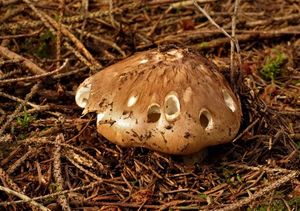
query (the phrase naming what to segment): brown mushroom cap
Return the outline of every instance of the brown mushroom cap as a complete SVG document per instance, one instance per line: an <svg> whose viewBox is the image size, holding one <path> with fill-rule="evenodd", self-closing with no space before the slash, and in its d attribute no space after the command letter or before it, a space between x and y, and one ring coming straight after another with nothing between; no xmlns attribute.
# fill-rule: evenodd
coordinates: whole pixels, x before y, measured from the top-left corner
<svg viewBox="0 0 300 211"><path fill-rule="evenodd" d="M126 147L140 146L170 154L192 154L208 146L215 145L231 141L236 135L240 127L241 115L240 103L224 78L213 64L203 57L186 49L172 49L163 52L152 50L136 54L122 61L108 67L85 80L78 89L76 95L76 101L78 105L85 108L83 113L97 112L97 131L113 143Z"/></svg>

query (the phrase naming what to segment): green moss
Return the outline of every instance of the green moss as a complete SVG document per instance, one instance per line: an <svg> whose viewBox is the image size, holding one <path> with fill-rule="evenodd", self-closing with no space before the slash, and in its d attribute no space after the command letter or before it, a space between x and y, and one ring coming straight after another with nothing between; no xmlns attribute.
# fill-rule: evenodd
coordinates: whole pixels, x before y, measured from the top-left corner
<svg viewBox="0 0 300 211"><path fill-rule="evenodd" d="M150 7L146 5L147 6L144 6L143 10L146 12L150 12Z"/></svg>
<svg viewBox="0 0 300 211"><path fill-rule="evenodd" d="M175 8L177 14L181 12L181 10L182 6L180 4L180 6Z"/></svg>
<svg viewBox="0 0 300 211"><path fill-rule="evenodd" d="M60 185L56 183L55 183L50 183L49 188L52 192L60 192L64 190L60 187Z"/></svg>
<svg viewBox="0 0 300 211"><path fill-rule="evenodd" d="M291 84L295 85L296 86L300 86L300 80L291 80Z"/></svg>
<svg viewBox="0 0 300 211"><path fill-rule="evenodd" d="M238 173L236 176L237 180L241 183L243 182L243 180Z"/></svg>
<svg viewBox="0 0 300 211"><path fill-rule="evenodd" d="M35 53L38 57L43 58L48 58L50 56L51 52L51 47L50 47L52 42L54 42L55 38L53 34L49 30L45 32L40 34L40 43Z"/></svg>
<svg viewBox="0 0 300 211"><path fill-rule="evenodd" d="M284 53L276 51L272 51L276 54L273 56L268 56L260 72L262 76L265 80L274 80L274 79L282 74L282 67L285 62L286 62L287 57Z"/></svg>
<svg viewBox="0 0 300 211"><path fill-rule="evenodd" d="M199 49L204 48L208 46L208 42L203 42L199 44L198 43L198 47L201 48Z"/></svg>
<svg viewBox="0 0 300 211"><path fill-rule="evenodd" d="M207 195L203 193L199 193L198 196L199 198L206 199L207 197Z"/></svg>
<svg viewBox="0 0 300 211"><path fill-rule="evenodd" d="M138 180L135 180L130 182L133 186L135 186L139 185L139 181Z"/></svg>
<svg viewBox="0 0 300 211"><path fill-rule="evenodd" d="M295 142L298 150L300 150L300 141L296 141L298 142Z"/></svg>
<svg viewBox="0 0 300 211"><path fill-rule="evenodd" d="M294 198L288 201L288 204L291 206L297 206L299 210L300 206L300 196L295 198Z"/></svg>
<svg viewBox="0 0 300 211"><path fill-rule="evenodd" d="M30 123L31 122L37 117L33 116L27 112L26 106L25 108L24 106L24 110L23 114L24 112L23 116L17 117L17 119L16 120L19 125L23 128L28 128Z"/></svg>
<svg viewBox="0 0 300 211"><path fill-rule="evenodd" d="M263 204L256 206L258 207L252 208L247 208L247 211L249 210L254 211L269 211L267 210L274 211L283 211L287 210L287 208L283 200L280 200L278 199L273 201L269 204ZM286 202L291 208L295 208L292 210L299 210L300 204L300 197L298 197L290 200L286 200Z"/></svg>
<svg viewBox="0 0 300 211"><path fill-rule="evenodd" d="M30 54L34 54L39 57L42 58L50 58L53 53L53 47L55 40L55 36L50 32L52 31L48 30L39 35L39 37L31 37L25 40L24 41L21 45L21 49L22 51Z"/></svg>

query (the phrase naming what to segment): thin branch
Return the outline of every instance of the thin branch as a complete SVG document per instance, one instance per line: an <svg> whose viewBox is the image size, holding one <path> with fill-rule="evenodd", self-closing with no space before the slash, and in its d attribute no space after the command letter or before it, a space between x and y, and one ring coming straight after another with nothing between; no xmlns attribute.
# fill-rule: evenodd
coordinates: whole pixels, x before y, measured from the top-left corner
<svg viewBox="0 0 300 211"><path fill-rule="evenodd" d="M253 194L248 197L237 202L223 207L220 209L216 209L216 211L226 211L235 210L241 207L250 203L260 197L261 197L284 184L285 183L290 181L294 178L296 178L299 173L298 171L293 171L288 174L280 178L274 182L269 185L265 187Z"/></svg>
<svg viewBox="0 0 300 211"><path fill-rule="evenodd" d="M0 185L0 190L12 195L14 195L22 199L22 200L26 200L27 201L31 204L43 211L51 211L51 210L39 203L35 201L29 197L25 195L8 188L1 186ZM0 204L5 205L7 204L4 202Z"/></svg>
<svg viewBox="0 0 300 211"><path fill-rule="evenodd" d="M53 163L53 173L55 181L59 190L63 190L64 179L63 179L61 167L61 146L59 145L55 145L55 149L53 153L54 160ZM58 198L58 202L65 211L71 211L68 200L66 196L62 194ZM59 144L60 143L65 140L63 134L58 134L56 138L55 142Z"/></svg>
<svg viewBox="0 0 300 211"><path fill-rule="evenodd" d="M54 75L55 74L65 69L68 63L68 59L66 59L62 66L55 70L50 72L45 72L47 73L40 74L33 76L24 77L11 79L1 80L0 81L0 86L1 84L10 83L24 81L28 81L35 80L43 78Z"/></svg>
<svg viewBox="0 0 300 211"><path fill-rule="evenodd" d="M87 189L92 188L104 182L102 181L95 181L97 182L92 182L85 186L83 186L68 190L66 190L59 192L54 193L41 196L32 198L28 198L16 201L6 202L0 202L0 206L15 204L30 202L30 201L35 200L33 201L42 200L44 199L56 197L61 195L64 194L70 193Z"/></svg>
<svg viewBox="0 0 300 211"><path fill-rule="evenodd" d="M22 0L26 3L27 3L30 8L38 15L48 28L54 28L58 31L60 29L62 34L68 37L83 54L92 64L96 69L99 69L103 66L95 60L95 59L85 47L76 37L75 35L70 32L67 28L67 27L62 24L58 24L54 19L42 11L38 10L32 3L31 1L27 0ZM48 25L50 24L51 26Z"/></svg>
<svg viewBox="0 0 300 211"><path fill-rule="evenodd" d="M23 65L29 69L32 73L36 75L43 74L47 73L47 71L46 71L35 64L28 59L22 56L11 51L7 48L0 45L0 55L6 58L12 59L13 60L17 60Z"/></svg>
<svg viewBox="0 0 300 211"><path fill-rule="evenodd" d="M236 33L236 21L238 8L239 4L239 0L235 0L234 9L234 11L232 17L232 29L231 34L232 38L230 42L231 48L230 54L231 78L231 84L235 87L236 82L235 84L236 69L234 60L235 58L235 46L239 46L238 45L237 41L235 37ZM238 54L239 65L241 65L241 60L239 52L239 48L237 48L237 56Z"/></svg>
<svg viewBox="0 0 300 211"><path fill-rule="evenodd" d="M239 54L240 49L237 41L235 38L236 21L236 17L238 9L239 4L239 0L236 0L235 2L234 11L232 19L232 36L227 33L226 30L219 26L210 16L203 8L199 6L197 2L194 0L193 0L194 4L206 17L213 25L223 32L223 34L229 38L230 39L231 47L231 81L234 86L235 82L235 78L234 59L234 54L235 56L234 46L235 46ZM241 64L241 61L239 57L239 64Z"/></svg>
<svg viewBox="0 0 300 211"><path fill-rule="evenodd" d="M212 19L208 13L200 6L198 4L196 1L197 0L193 0L195 6L199 9L201 13L203 13L208 20L216 27L221 31L222 31L225 36L227 36L230 40L234 41L230 35Z"/></svg>
<svg viewBox="0 0 300 211"><path fill-rule="evenodd" d="M3 133L4 133L6 129L11 123L21 110L23 107L25 102L26 102L34 96L32 95L35 95L38 90L39 84L40 83L38 83L34 85L31 89L30 93L29 93L26 95L24 103L20 104L15 110L9 117L5 123L4 123L0 129L0 135L1 137ZM1 140L0 142L1 144Z"/></svg>

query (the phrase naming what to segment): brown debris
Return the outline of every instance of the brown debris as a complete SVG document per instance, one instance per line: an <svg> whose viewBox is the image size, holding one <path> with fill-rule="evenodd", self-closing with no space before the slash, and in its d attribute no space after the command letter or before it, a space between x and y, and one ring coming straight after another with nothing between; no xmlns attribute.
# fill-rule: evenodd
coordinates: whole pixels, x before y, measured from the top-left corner
<svg viewBox="0 0 300 211"><path fill-rule="evenodd" d="M161 0L141 1L107 0L81 1L59 0L50 1L9 0L0 2L0 29L0 209L15 210L44 209L129 210L191 209L204 210L264 209L277 210L299 210L300 122L300 67L300 21L298 0L278 0L236 1L222 1L208 0L197 2L223 31L215 27L193 4L192 0L181 1ZM239 133L233 143L210 148L206 152L207 156L202 163L186 164L181 156L169 156L142 148L124 149L109 142L97 134L94 115L81 116L81 109L75 105L74 95L78 86L85 78L114 63L137 52L172 44L191 48L214 60L229 81L231 68L241 70L234 85L240 97L243 109L243 122ZM239 41L240 51L230 60L230 39L224 35L224 30L230 35L235 25L235 38ZM267 78L261 74L262 69L277 72L274 78ZM235 24L231 17L236 12ZM281 56L287 59L280 63ZM241 56L241 67L237 60ZM63 65L67 59L69 65Z"/></svg>

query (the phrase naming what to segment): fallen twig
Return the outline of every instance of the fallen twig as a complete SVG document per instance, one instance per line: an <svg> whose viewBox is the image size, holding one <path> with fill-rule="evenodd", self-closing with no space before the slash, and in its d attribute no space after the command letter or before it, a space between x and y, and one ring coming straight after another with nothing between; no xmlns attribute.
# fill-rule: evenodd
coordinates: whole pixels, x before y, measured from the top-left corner
<svg viewBox="0 0 300 211"><path fill-rule="evenodd" d="M254 193L248 197L237 202L226 206L226 205L220 209L214 209L217 211L227 211L235 210L247 204L248 204L258 198L261 197L266 194L269 193L282 185L287 182L296 177L300 174L299 173L298 171L293 171L288 174L284 176L283 176L274 182L273 182L265 187Z"/></svg>
<svg viewBox="0 0 300 211"><path fill-rule="evenodd" d="M24 200L28 200L29 203L43 211L51 211L51 210L41 204L36 202L36 201L33 200L29 197L25 195L8 188L1 186L0 185L0 190L5 191L6 193L14 195Z"/></svg>
<svg viewBox="0 0 300 211"><path fill-rule="evenodd" d="M17 60L23 65L29 69L32 73L37 75L42 74L48 73L46 71L35 64L28 59L22 56L11 51L5 47L4 47L0 45L0 55L6 58L12 59L13 60Z"/></svg>
<svg viewBox="0 0 300 211"><path fill-rule="evenodd" d="M68 63L68 59L66 59L66 60L62 66L57 69L53 71L41 74L40 74L33 76L23 77L11 79L7 79L3 80L0 79L0 85L3 84L16 82L25 81L29 81L43 78L54 75L54 74L58 73L66 68L66 67ZM34 105L33 107L35 107Z"/></svg>
<svg viewBox="0 0 300 211"><path fill-rule="evenodd" d="M53 163L53 174L54 178L59 190L63 190L64 189L63 185L64 183L62 175L61 166L61 146L59 145L55 145L55 149L53 153L54 160ZM69 211L71 210L69 205L68 200L65 195L64 196L63 194L58 197L58 202L65 211ZM55 141L57 143L61 143L64 139L63 134L58 134Z"/></svg>

